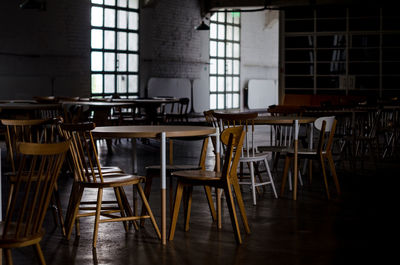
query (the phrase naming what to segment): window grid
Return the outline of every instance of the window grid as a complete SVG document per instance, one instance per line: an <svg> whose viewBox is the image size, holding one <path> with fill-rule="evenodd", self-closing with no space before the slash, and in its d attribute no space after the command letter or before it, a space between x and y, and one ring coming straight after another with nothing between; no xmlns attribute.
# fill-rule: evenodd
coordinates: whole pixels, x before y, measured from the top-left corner
<svg viewBox="0 0 400 265"><path fill-rule="evenodd" d="M239 89L240 85L240 13L236 13L227 11L225 12L218 12L213 14L210 19L210 109L226 109L239 108L240 104L240 93Z"/></svg>
<svg viewBox="0 0 400 265"><path fill-rule="evenodd" d="M116 94L123 98L130 98L138 96L139 78L139 17L138 0L92 0L91 35L91 70L92 74L91 83L91 95L94 97L109 97Z"/></svg>

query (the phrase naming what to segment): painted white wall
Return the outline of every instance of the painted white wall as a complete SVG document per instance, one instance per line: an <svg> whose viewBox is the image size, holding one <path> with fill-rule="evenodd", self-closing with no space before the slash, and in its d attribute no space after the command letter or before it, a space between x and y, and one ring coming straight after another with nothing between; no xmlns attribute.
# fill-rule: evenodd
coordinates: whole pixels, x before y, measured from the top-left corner
<svg viewBox="0 0 400 265"><path fill-rule="evenodd" d="M278 11L266 10L268 11L256 12L242 13L241 22L241 90L241 108L243 109L247 102L244 102L244 89L248 87L248 82L252 79L273 80L278 88L278 77L279 73L278 69L279 57L279 15Z"/></svg>

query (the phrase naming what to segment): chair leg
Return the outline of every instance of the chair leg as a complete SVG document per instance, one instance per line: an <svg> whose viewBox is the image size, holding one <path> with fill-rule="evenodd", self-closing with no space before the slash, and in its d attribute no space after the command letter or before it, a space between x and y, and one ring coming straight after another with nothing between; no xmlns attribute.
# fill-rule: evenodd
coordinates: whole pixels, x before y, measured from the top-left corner
<svg viewBox="0 0 400 265"><path fill-rule="evenodd" d="M217 225L218 229L222 229L222 213L221 196L222 196L221 189L216 188L215 190L216 194L217 202L216 201L217 210L216 208L217 214Z"/></svg>
<svg viewBox="0 0 400 265"><path fill-rule="evenodd" d="M36 252L36 253L39 261L41 265L46 265L46 264L43 253L42 251L39 243L38 243L34 245Z"/></svg>
<svg viewBox="0 0 400 265"><path fill-rule="evenodd" d="M70 216L70 221L66 223L68 224L67 231L67 240L69 240L71 236L73 227L77 219L77 215L79 211L80 201L81 201L84 189L84 188L79 186L76 188L77 190L77 194L75 198L72 203L71 208L71 213L67 214L67 216ZM77 231L77 236L79 236L79 231ZM75 188L74 190L73 188L72 192L75 192Z"/></svg>
<svg viewBox="0 0 400 265"><path fill-rule="evenodd" d="M95 220L93 236L93 248L96 248L97 241L98 235L98 229L100 221L101 205L102 205L103 189L101 188L99 188L98 192L96 209Z"/></svg>
<svg viewBox="0 0 400 265"><path fill-rule="evenodd" d="M7 265L13 265L13 263L11 249L4 249L5 253L4 252L5 260Z"/></svg>
<svg viewBox="0 0 400 265"><path fill-rule="evenodd" d="M264 161L267 173L270 180L274 195L275 198L278 198L274 182L270 169L270 167L269 167L267 159L264 160Z"/></svg>
<svg viewBox="0 0 400 265"><path fill-rule="evenodd" d="M146 175L146 180L144 189L144 193L146 197L147 201L149 201L151 190L152 183L153 177L149 174ZM142 206L141 213L142 216L146 215L146 208L143 202ZM144 225L145 219L141 219L140 222L140 226L143 227Z"/></svg>
<svg viewBox="0 0 400 265"><path fill-rule="evenodd" d="M183 189L183 185L178 179L178 183L177 185L175 198L173 211L171 223L170 228L169 240L171 241L173 240L176 227L176 225L178 217L180 205L182 199Z"/></svg>
<svg viewBox="0 0 400 265"><path fill-rule="evenodd" d="M140 196L146 208L147 213L149 214L153 227L159 239L161 239L161 234L155 219L150 207L150 206L146 198L142 188L140 184L137 184L137 188Z"/></svg>
<svg viewBox="0 0 400 265"><path fill-rule="evenodd" d="M57 184L56 184L53 191L56 205L57 209L57 211L59 223L61 227L61 231L63 236L67 235L66 234L66 232L64 220L62 210L61 202L60 198Z"/></svg>
<svg viewBox="0 0 400 265"><path fill-rule="evenodd" d="M207 200L209 207L213 222L217 220L216 212L213 201L211 192L211 188L208 186L204 186L204 189L206 194Z"/></svg>
<svg viewBox="0 0 400 265"><path fill-rule="evenodd" d="M118 206L120 210L121 217L125 217L125 208L122 202L120 194L118 187L114 187L114 192L117 202ZM127 221L123 221L122 223L124 228L127 233L129 229Z"/></svg>
<svg viewBox="0 0 400 265"><path fill-rule="evenodd" d="M327 158L330 166L331 173L333 177L333 178L336 188L338 195L342 194L341 193L340 187L338 179L335 168L335 165L333 159L332 154L328 153L330 154L327 154Z"/></svg>
<svg viewBox="0 0 400 265"><path fill-rule="evenodd" d="M320 155L320 158L321 170L323 174L324 181L327 197L329 200L330 198L329 189L327 179L325 167L325 160L323 155Z"/></svg>
<svg viewBox="0 0 400 265"><path fill-rule="evenodd" d="M250 162L250 174L252 190L253 204L254 205L256 205L256 188L255 183L254 170L254 166L253 162Z"/></svg>
<svg viewBox="0 0 400 265"><path fill-rule="evenodd" d="M283 172L281 188L281 192L280 196L283 196L284 192L287 179L290 163L291 158L288 156L286 156L285 161L284 169Z"/></svg>
<svg viewBox="0 0 400 265"><path fill-rule="evenodd" d="M230 185L231 185L229 181L224 185L226 185L224 188L225 195L229 212L230 213L231 223L234 231L234 235L237 243L240 244L242 243L241 234L240 236L240 231L237 219L237 216L235 208L234 200L232 195L232 191Z"/></svg>
<svg viewBox="0 0 400 265"><path fill-rule="evenodd" d="M247 234L249 234L251 233L246 213L242 195L241 193L239 184L236 178L232 180L232 184L233 186L236 199L239 209L244 227Z"/></svg>
<svg viewBox="0 0 400 265"><path fill-rule="evenodd" d="M186 212L185 217L185 231L189 231L189 227L191 211L192 199L193 187L191 186L189 186L187 190L186 204L185 207L186 210L184 211Z"/></svg>
<svg viewBox="0 0 400 265"><path fill-rule="evenodd" d="M134 214L132 210L130 205L129 204L127 197L123 188L124 187L118 187L119 191L123 205L124 205L124 209L127 216L134 216ZM137 220L132 220L131 222L133 225L136 231L140 230L139 229L138 225L136 221Z"/></svg>

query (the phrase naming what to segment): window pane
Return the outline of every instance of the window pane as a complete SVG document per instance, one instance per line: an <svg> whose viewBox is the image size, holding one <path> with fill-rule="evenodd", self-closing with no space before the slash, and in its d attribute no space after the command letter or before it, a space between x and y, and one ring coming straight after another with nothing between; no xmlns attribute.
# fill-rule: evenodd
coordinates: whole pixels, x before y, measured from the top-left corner
<svg viewBox="0 0 400 265"><path fill-rule="evenodd" d="M217 90L217 85L216 80L217 80L215 76L211 76L210 79L210 91L212 92L216 92Z"/></svg>
<svg viewBox="0 0 400 265"><path fill-rule="evenodd" d="M215 103L217 103L216 100L216 94L211 94L210 97L210 108L212 109L216 109L217 104Z"/></svg>
<svg viewBox="0 0 400 265"><path fill-rule="evenodd" d="M225 63L223 59L219 59L218 62L218 74L222 75L225 74Z"/></svg>
<svg viewBox="0 0 400 265"><path fill-rule="evenodd" d="M233 23L233 21L232 12L228 12L227 15L227 23Z"/></svg>
<svg viewBox="0 0 400 265"><path fill-rule="evenodd" d="M103 48L103 31L101 30L94 29L92 30L91 31L91 47L94 48L99 48L99 49Z"/></svg>
<svg viewBox="0 0 400 265"><path fill-rule="evenodd" d="M233 91L238 92L239 90L239 77L234 77L233 80Z"/></svg>
<svg viewBox="0 0 400 265"><path fill-rule="evenodd" d="M115 0L105 0L105 5L110 5L115 6Z"/></svg>
<svg viewBox="0 0 400 265"><path fill-rule="evenodd" d="M233 45L233 57L235 58L239 58L240 54L240 49L239 44L235 43Z"/></svg>
<svg viewBox="0 0 400 265"><path fill-rule="evenodd" d="M212 23L210 25L210 38L215 39L217 38L217 28L216 24Z"/></svg>
<svg viewBox="0 0 400 265"><path fill-rule="evenodd" d="M216 74L217 72L217 60L215 59L210 59L210 74Z"/></svg>
<svg viewBox="0 0 400 265"><path fill-rule="evenodd" d="M119 10L117 14L118 18L117 16L117 27L122 29L126 29L127 27L127 13L128 12L124 11Z"/></svg>
<svg viewBox="0 0 400 265"><path fill-rule="evenodd" d="M129 42L128 46L128 50L131 51L138 51L138 34L134 33L128 33L128 42Z"/></svg>
<svg viewBox="0 0 400 265"><path fill-rule="evenodd" d="M103 26L103 8L99 7L92 7L91 12L91 25L94 26Z"/></svg>
<svg viewBox="0 0 400 265"><path fill-rule="evenodd" d="M91 2L94 4L103 4L103 0L92 0Z"/></svg>
<svg viewBox="0 0 400 265"><path fill-rule="evenodd" d="M225 39L225 29L224 25L218 25L218 39L222 40Z"/></svg>
<svg viewBox="0 0 400 265"><path fill-rule="evenodd" d="M215 13L211 15L210 20L211 21L215 22L216 20L217 22L218 14L219 13Z"/></svg>
<svg viewBox="0 0 400 265"><path fill-rule="evenodd" d="M92 52L91 55L91 70L94 71L102 71L103 69L102 52Z"/></svg>
<svg viewBox="0 0 400 265"><path fill-rule="evenodd" d="M110 27L114 28L115 26L115 10L113 9L106 8L105 11L105 25L106 27Z"/></svg>
<svg viewBox="0 0 400 265"><path fill-rule="evenodd" d="M127 58L126 54L118 54L117 57L117 71L126 71L127 69Z"/></svg>
<svg viewBox="0 0 400 265"><path fill-rule="evenodd" d="M232 92L232 79L231 77L227 77L226 80L226 91L230 92L231 90Z"/></svg>
<svg viewBox="0 0 400 265"><path fill-rule="evenodd" d="M115 76L113 75L105 75L104 80L105 78L105 93L115 93Z"/></svg>
<svg viewBox="0 0 400 265"><path fill-rule="evenodd" d="M128 86L128 92L131 93L137 93L138 91L138 76L136 75L129 75Z"/></svg>
<svg viewBox="0 0 400 265"><path fill-rule="evenodd" d="M134 54L129 54L128 57L128 70L131 72L137 72L138 70L138 55Z"/></svg>
<svg viewBox="0 0 400 265"><path fill-rule="evenodd" d="M226 108L230 108L234 107L232 105L232 94L226 94Z"/></svg>
<svg viewBox="0 0 400 265"><path fill-rule="evenodd" d="M107 49L115 49L115 32L113 31L105 31L105 43L104 48Z"/></svg>
<svg viewBox="0 0 400 265"><path fill-rule="evenodd" d="M218 42L218 57L224 57L225 55L225 43L223 42Z"/></svg>
<svg viewBox="0 0 400 265"><path fill-rule="evenodd" d="M221 23L225 22L225 13L221 12L222 13L218 13L218 22L223 22Z"/></svg>
<svg viewBox="0 0 400 265"><path fill-rule="evenodd" d="M133 8L138 9L139 5L138 2L139 4L139 0L129 0L129 8Z"/></svg>
<svg viewBox="0 0 400 265"><path fill-rule="evenodd" d="M233 65L232 60L226 60L226 74L233 74Z"/></svg>
<svg viewBox="0 0 400 265"><path fill-rule="evenodd" d="M126 93L127 89L127 76L125 75L118 75L117 78L117 92L120 93Z"/></svg>
<svg viewBox="0 0 400 265"><path fill-rule="evenodd" d="M105 71L115 71L115 54L113 53L105 53Z"/></svg>
<svg viewBox="0 0 400 265"><path fill-rule="evenodd" d="M122 7L127 7L127 0L117 0L117 6Z"/></svg>
<svg viewBox="0 0 400 265"><path fill-rule="evenodd" d="M233 57L233 46L232 46L233 44L229 42L227 43L226 44L226 57Z"/></svg>
<svg viewBox="0 0 400 265"><path fill-rule="evenodd" d="M126 50L127 48L127 33L123 32L117 32L117 49L120 50Z"/></svg>
<svg viewBox="0 0 400 265"><path fill-rule="evenodd" d="M235 94L237 93L233 94L233 108L239 108L239 94Z"/></svg>
<svg viewBox="0 0 400 265"><path fill-rule="evenodd" d="M215 57L217 54L217 46L215 41L210 41L210 56L211 56Z"/></svg>
<svg viewBox="0 0 400 265"><path fill-rule="evenodd" d="M216 108L220 109L224 109L225 105L224 99L224 97L225 99L224 94L218 94L218 107Z"/></svg>
<svg viewBox="0 0 400 265"><path fill-rule="evenodd" d="M234 34L234 39L235 41L239 41L240 39L240 28L238 27L234 27L234 32L233 36Z"/></svg>
<svg viewBox="0 0 400 265"><path fill-rule="evenodd" d="M103 86L103 82L102 75L96 74L91 76L91 83L92 88L91 89L92 93L102 93Z"/></svg>
<svg viewBox="0 0 400 265"><path fill-rule="evenodd" d="M225 88L224 85L225 87L224 77L218 77L218 83L217 88L218 92L224 92Z"/></svg>
<svg viewBox="0 0 400 265"><path fill-rule="evenodd" d="M233 27L231 26L227 26L226 29L227 33L226 31L227 36L226 39L229 40L233 40L232 31L233 31Z"/></svg>
<svg viewBox="0 0 400 265"><path fill-rule="evenodd" d="M240 12L234 12L232 13L233 19L234 24L240 24Z"/></svg>
<svg viewBox="0 0 400 265"><path fill-rule="evenodd" d="M129 26L128 24L129 29L133 30L137 30L138 28L138 13L134 12L129 12L128 15Z"/></svg>
<svg viewBox="0 0 400 265"><path fill-rule="evenodd" d="M233 70L233 74L238 75L239 75L240 66L239 61L240 60L234 60Z"/></svg>

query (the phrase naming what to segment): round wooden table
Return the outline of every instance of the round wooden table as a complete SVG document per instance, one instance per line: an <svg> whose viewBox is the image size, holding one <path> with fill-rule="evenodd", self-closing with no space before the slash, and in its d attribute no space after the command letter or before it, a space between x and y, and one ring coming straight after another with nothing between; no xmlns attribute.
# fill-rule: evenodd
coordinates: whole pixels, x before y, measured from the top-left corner
<svg viewBox="0 0 400 265"><path fill-rule="evenodd" d="M93 136L97 138L157 138L161 139L160 162L161 189L162 207L162 222L161 226L162 240L162 244L166 244L166 171L166 138L171 137L184 137L199 136L216 135L217 142L216 147L216 158L217 168L219 171L219 145L219 131L212 127L198 126L184 126L164 125L156 126L147 125L143 126L116 126L98 127L93 130ZM137 159L134 156L134 161Z"/></svg>

